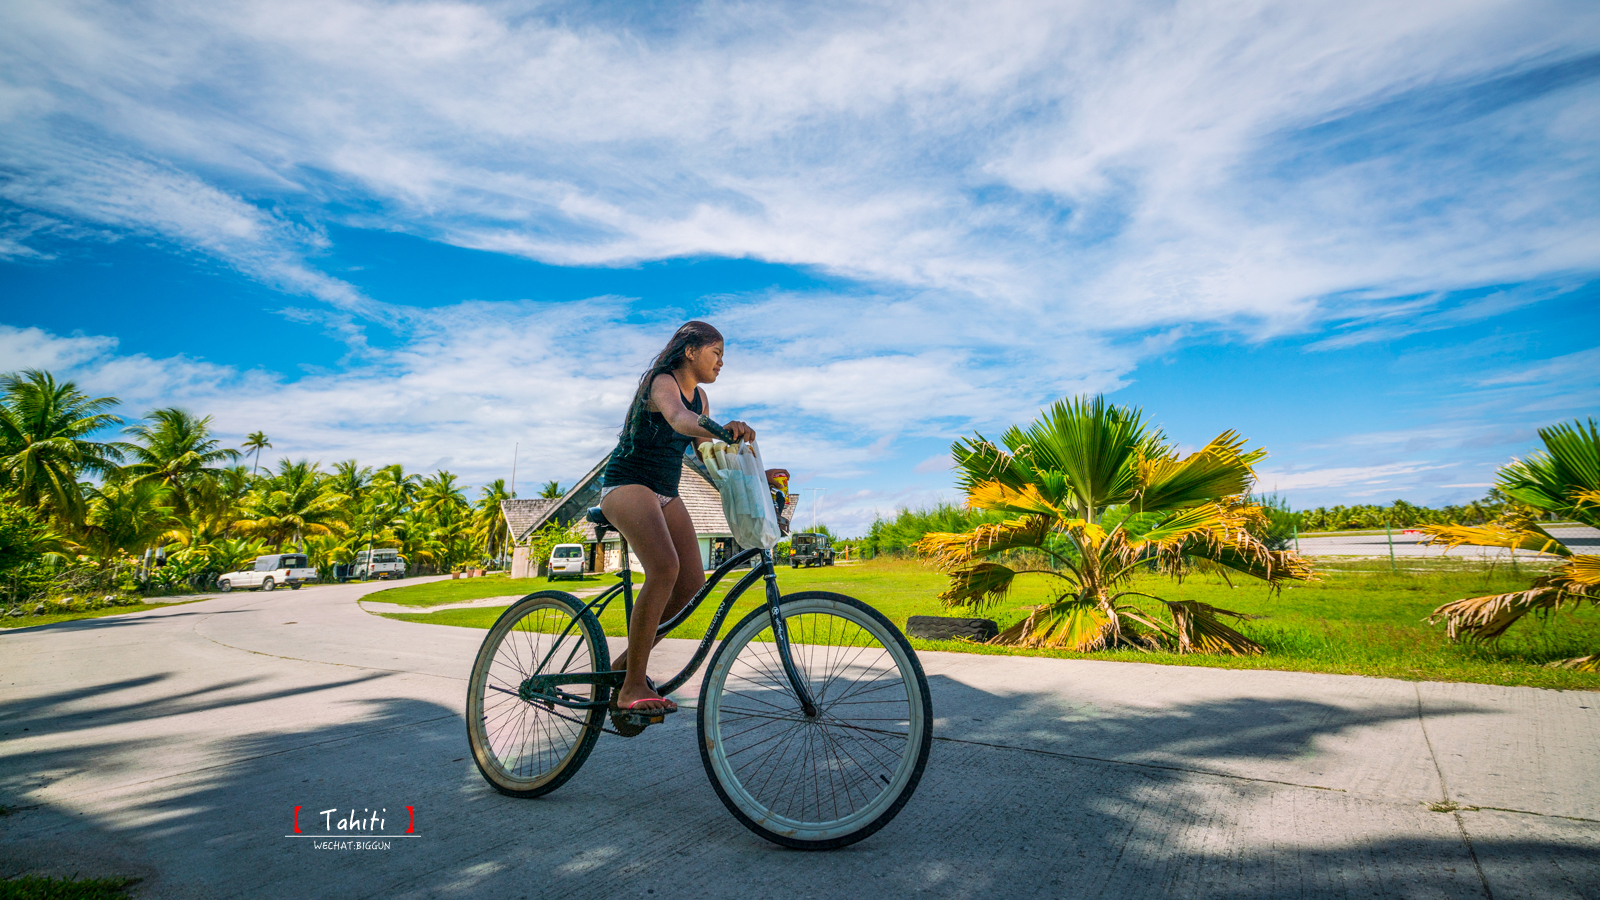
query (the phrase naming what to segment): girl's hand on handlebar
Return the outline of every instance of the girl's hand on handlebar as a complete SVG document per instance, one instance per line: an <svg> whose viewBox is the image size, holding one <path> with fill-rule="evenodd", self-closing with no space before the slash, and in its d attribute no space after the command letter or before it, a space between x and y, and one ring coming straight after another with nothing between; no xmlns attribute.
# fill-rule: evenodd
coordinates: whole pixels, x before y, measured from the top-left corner
<svg viewBox="0 0 1600 900"><path fill-rule="evenodd" d="M735 420L728 423L725 427L734 437L736 441L751 441L755 440L756 435L753 429L744 422Z"/></svg>

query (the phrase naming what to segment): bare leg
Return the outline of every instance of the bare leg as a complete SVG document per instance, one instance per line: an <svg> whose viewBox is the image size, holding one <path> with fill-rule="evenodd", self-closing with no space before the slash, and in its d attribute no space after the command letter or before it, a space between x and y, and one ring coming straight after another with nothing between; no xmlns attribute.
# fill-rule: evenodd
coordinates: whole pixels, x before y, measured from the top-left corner
<svg viewBox="0 0 1600 900"><path fill-rule="evenodd" d="M660 621L668 620L684 608L705 583L705 579L699 547L692 520L681 499L675 499L661 509L679 561L677 580L673 587L672 595L661 613ZM625 663L621 668L625 671L632 667ZM651 642L651 647L660 642L657 638ZM633 630L630 622L630 647Z"/></svg>
<svg viewBox="0 0 1600 900"><path fill-rule="evenodd" d="M653 491L643 485L625 485L612 490L601 503L606 517L621 533L640 560L646 579L634 606L629 626L626 677L617 695L617 705L624 706L642 700L655 700L638 707L640 711L671 709L676 705L652 691L645 680L649 655L654 643L653 637L680 580L677 544L659 500ZM682 517L674 515L681 526L689 521L680 501L673 501ZM698 572L698 551L689 565ZM693 540L692 523L689 523L689 540Z"/></svg>

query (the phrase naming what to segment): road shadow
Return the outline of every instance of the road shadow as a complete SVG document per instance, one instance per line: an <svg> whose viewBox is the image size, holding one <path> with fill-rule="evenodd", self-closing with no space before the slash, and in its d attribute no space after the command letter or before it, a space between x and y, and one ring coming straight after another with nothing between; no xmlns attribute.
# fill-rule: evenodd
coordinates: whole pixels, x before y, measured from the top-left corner
<svg viewBox="0 0 1600 900"><path fill-rule="evenodd" d="M923 784L897 821L862 843L821 855L782 850L746 831L720 804L700 764L691 711L631 741L605 735L582 771L556 793L531 801L504 797L490 790L471 766L459 707L412 698L374 697L351 702L351 716L337 725L303 728L280 724L269 731L218 739L218 765L163 778L123 777L118 788L42 806L30 798L40 784L66 773L111 765L136 771L156 741L97 739L98 718L76 709L94 691L114 699L102 712L114 720L231 714L271 695L242 679L154 702L139 699L169 677L156 674L0 705L0 723L50 723L56 749L8 756L0 803L21 809L0 819L0 874L39 870L143 875L142 897L557 897L586 894L672 898L945 897L1484 897L1481 865L1499 898L1593 896L1599 880L1594 825L1540 821L1463 841L1454 816L1401 803L1118 761L1131 754L1255 761L1293 759L1322 740L1410 715L1400 708L1355 709L1314 700L1193 703L1112 715L1037 692L990 693L935 676L936 713L950 723L935 745ZM321 849L292 828L312 833L351 815L382 817L388 850ZM1049 740L1049 754L983 746L992 743ZM307 700L372 679L359 677L303 689ZM1467 816L1469 829L1489 820Z"/></svg>

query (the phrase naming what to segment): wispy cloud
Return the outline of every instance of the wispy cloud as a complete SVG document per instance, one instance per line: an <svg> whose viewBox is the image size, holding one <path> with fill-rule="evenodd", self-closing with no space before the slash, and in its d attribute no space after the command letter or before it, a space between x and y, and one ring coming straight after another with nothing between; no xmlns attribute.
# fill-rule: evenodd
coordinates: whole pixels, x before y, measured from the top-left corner
<svg viewBox="0 0 1600 900"><path fill-rule="evenodd" d="M362 304L347 286L294 261L317 247L316 231L268 209L282 205L564 264L598 264L697 254L750 256L953 293L1123 329L1191 321L1250 322L1272 330L1301 327L1368 297L1462 288L1596 266L1593 211L1600 166L1592 145L1595 9L1582 3L1377 4L1239 6L1227 4L945 3L831 7L827 16L798 7L711 3L667 19L596 20L582 4L529 13L457 2L400 6L338 1L257 6L10 3L3 14L11 202L54 214L155 231L225 257L266 282L346 307Z"/></svg>
<svg viewBox="0 0 1600 900"><path fill-rule="evenodd" d="M0 258L43 262L51 239L155 236L180 252L206 254L287 295L282 315L334 331L356 351L338 370L299 377L117 352L109 338L0 332L6 367L38 359L144 403L168 396L215 411L227 427L253 431L251 404L288 403L316 414L282 444L326 457L375 454L490 473L515 435L537 433L556 473L583 469L609 439L632 379L677 313L622 298L422 309L366 294L321 265L331 224L387 230L564 265L622 265L674 256L745 257L809 267L835 279L817 291L704 298L696 307L727 327L740 368L715 401L767 416L763 437L830 473L870 472L885 445L1018 421L1060 394L1119 389L1142 360L1190 341L1307 334L1314 350L1349 350L1527 311L1600 272L1600 6L1553 0L1312 4L1017 2L629 5L293 0L268 4L15 0L0 10ZM1435 448L1529 428L1506 408L1565 410L1595 393L1593 352L1521 362L1500 347L1471 379L1438 390L1456 412L1408 431L1339 438L1373 457L1283 472L1286 483L1319 490L1427 472ZM557 315L573 339L606 348L597 355L554 342L543 323ZM375 327L402 333L393 350L368 345ZM860 511L903 490L895 485L852 501Z"/></svg>

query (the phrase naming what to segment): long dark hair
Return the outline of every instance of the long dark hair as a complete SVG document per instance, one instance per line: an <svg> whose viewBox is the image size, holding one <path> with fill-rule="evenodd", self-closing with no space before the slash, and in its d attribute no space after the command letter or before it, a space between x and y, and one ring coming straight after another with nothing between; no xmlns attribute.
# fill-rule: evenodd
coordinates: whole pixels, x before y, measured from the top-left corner
<svg viewBox="0 0 1600 900"><path fill-rule="evenodd" d="M651 385L658 375L672 373L685 363L687 351L724 341L723 336L714 326L702 321L692 320L680 326L664 348L641 377L619 437L621 450L625 453L631 451L645 420L650 400Z"/></svg>

